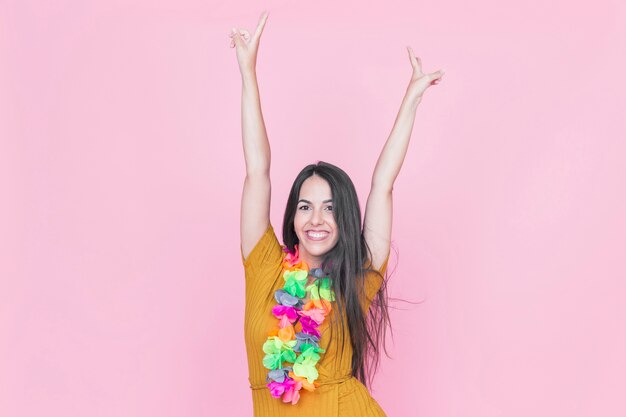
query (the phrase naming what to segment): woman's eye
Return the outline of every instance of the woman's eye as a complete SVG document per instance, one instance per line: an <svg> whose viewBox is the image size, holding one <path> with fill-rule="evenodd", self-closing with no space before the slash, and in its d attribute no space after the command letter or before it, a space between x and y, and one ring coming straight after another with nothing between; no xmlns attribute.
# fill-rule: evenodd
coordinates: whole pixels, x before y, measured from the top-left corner
<svg viewBox="0 0 626 417"><path fill-rule="evenodd" d="M328 205L327 210L332 211L333 211L333 206L329 206Z"/></svg>
<svg viewBox="0 0 626 417"><path fill-rule="evenodd" d="M301 210L306 209L308 209L308 206L301 206L299 209Z"/></svg>

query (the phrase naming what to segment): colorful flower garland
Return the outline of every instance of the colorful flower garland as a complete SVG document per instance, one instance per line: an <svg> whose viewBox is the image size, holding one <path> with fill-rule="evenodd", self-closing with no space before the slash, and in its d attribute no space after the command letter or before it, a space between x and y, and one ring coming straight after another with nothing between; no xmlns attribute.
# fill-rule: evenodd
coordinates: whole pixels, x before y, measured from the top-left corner
<svg viewBox="0 0 626 417"><path fill-rule="evenodd" d="M299 391L303 388L309 391L314 391L318 385L315 381L318 377L317 364L325 350L319 347L320 333L318 328L331 310L331 302L335 300L331 279L323 276L323 272L319 267L309 271L306 263L299 259L299 251L297 243L293 254L284 246L285 256L283 262L283 278L285 282L283 288L276 291L274 297L277 303L272 310L273 315L279 320L279 328L270 332L268 339L263 345L264 357L263 364L269 371L266 380L272 396L286 403L296 404L300 397ZM296 333L293 326L298 321L303 329ZM314 281L307 286L308 275L314 276ZM283 365L290 362L292 366ZM308 294L308 300L304 300Z"/></svg>

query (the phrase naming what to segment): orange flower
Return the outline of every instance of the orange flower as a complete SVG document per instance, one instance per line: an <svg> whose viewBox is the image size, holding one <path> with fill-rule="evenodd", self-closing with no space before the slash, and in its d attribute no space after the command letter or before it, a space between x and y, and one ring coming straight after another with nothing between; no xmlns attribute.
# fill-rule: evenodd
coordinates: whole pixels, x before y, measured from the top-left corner
<svg viewBox="0 0 626 417"><path fill-rule="evenodd" d="M282 265L285 270L296 270L298 269L309 270L308 265L304 261L300 259L299 254L299 245L295 244L295 253L292 254L285 246L282 251L286 252Z"/></svg>
<svg viewBox="0 0 626 417"><path fill-rule="evenodd" d="M278 337L284 342L295 339L295 334L294 330L293 325L290 325L285 327L278 330Z"/></svg>
<svg viewBox="0 0 626 417"><path fill-rule="evenodd" d="M323 315L328 315L331 311L332 310L331 303L330 301L323 299L316 299L308 301L303 307L303 310L309 310L315 308L323 309L326 313Z"/></svg>

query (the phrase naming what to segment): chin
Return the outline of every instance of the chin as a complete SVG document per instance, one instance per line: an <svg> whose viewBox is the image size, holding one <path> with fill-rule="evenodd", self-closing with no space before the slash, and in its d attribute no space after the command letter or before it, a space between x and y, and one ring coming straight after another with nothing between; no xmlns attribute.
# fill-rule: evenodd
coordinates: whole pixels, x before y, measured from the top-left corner
<svg viewBox="0 0 626 417"><path fill-rule="evenodd" d="M333 249L336 245L336 243L334 243L334 244L321 246L311 245L306 245L304 246L308 254L312 256L320 257L324 256Z"/></svg>
<svg viewBox="0 0 626 417"><path fill-rule="evenodd" d="M315 248L313 249L307 248L307 253L312 256L321 257L327 254L332 248Z"/></svg>
<svg viewBox="0 0 626 417"><path fill-rule="evenodd" d="M330 251L336 246L337 242L324 243L324 245L320 245L307 241L306 238L302 239L299 238L299 247L305 249L306 253L312 256L317 257L321 257L325 255Z"/></svg>

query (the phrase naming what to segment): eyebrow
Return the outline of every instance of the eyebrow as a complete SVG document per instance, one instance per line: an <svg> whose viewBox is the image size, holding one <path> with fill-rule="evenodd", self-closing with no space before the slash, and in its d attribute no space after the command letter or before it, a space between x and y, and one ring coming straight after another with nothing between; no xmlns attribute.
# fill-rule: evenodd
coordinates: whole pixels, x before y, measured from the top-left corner
<svg viewBox="0 0 626 417"><path fill-rule="evenodd" d="M312 204L312 202L304 199L301 199L297 202L299 203L303 202L308 204ZM326 203L332 202L332 199L327 199L329 200L325 200L321 203L325 204Z"/></svg>

